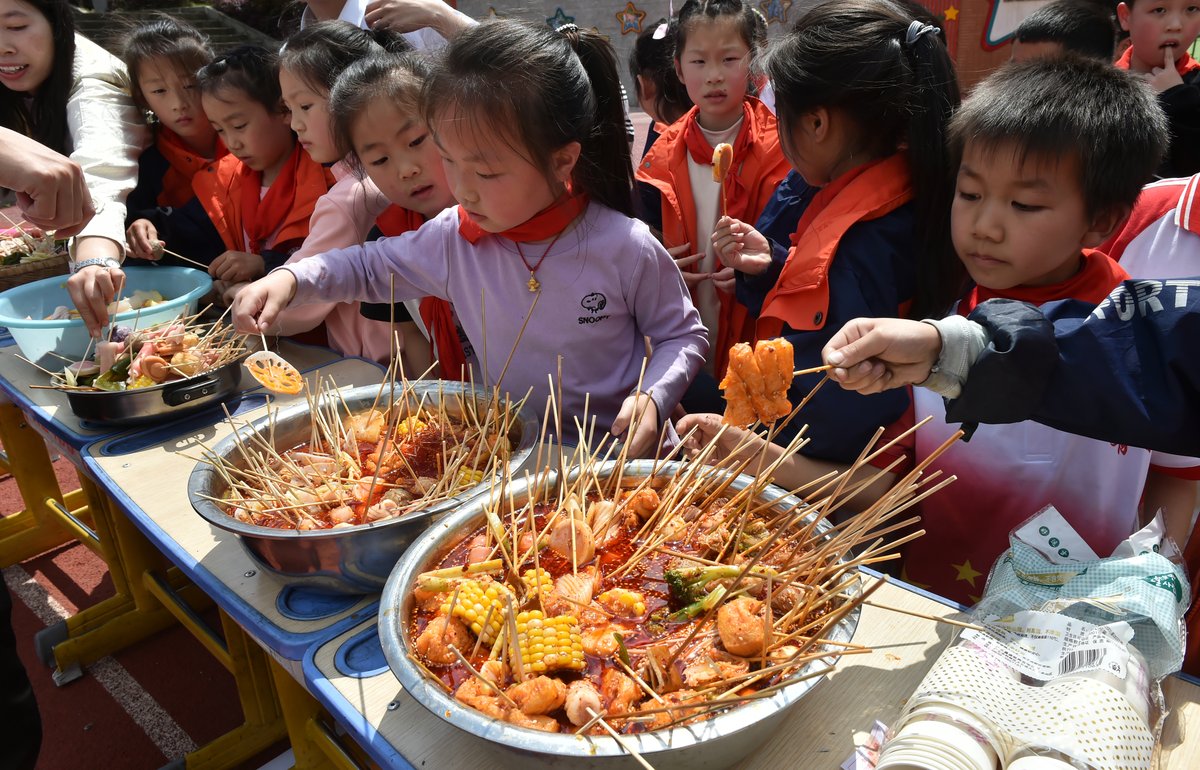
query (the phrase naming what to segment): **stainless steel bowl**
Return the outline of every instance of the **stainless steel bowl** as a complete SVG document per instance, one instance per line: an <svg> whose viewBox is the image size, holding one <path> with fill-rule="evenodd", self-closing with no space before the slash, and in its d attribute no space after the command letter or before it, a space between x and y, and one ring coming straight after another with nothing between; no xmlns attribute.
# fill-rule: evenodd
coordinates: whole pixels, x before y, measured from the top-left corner
<svg viewBox="0 0 1200 770"><path fill-rule="evenodd" d="M210 463L200 462L192 472L187 486L192 507L212 525L237 534L252 558L264 568L296 584L330 592L359 594L379 592L400 554L436 519L489 490L489 481L473 486L456 496L406 516L338 530L284 530L242 523L202 496L222 498L226 490L225 482ZM281 450L292 448L309 439L311 423L308 405L302 402L280 410L273 419L264 417L238 430L244 434L273 435L274 446ZM442 402L448 414L460 415L465 398L486 401L490 394L460 382L440 381L411 381L406 396L414 407L423 400L426 407ZM527 460L538 435L538 419L529 409L521 409L509 437L514 449L509 463L514 478ZM381 388L376 385L340 390L341 397L352 412L369 410ZM231 435L213 447L213 453L239 465L235 436ZM273 420L274 433L268 433Z"/></svg>
<svg viewBox="0 0 1200 770"><path fill-rule="evenodd" d="M154 386L120 391L67 391L68 401L75 416L101 424L117 426L135 425L165 418L175 419L228 399L237 394L242 375L242 358L213 370L191 377Z"/></svg>
<svg viewBox="0 0 1200 770"><path fill-rule="evenodd" d="M406 692L437 716L464 731L464 739L484 741L490 749L500 749L510 761L526 768L636 768L640 765L611 737L551 733L517 727L491 718L455 700L411 662L414 652L405 627L412 610L412 588L418 574L431 568L463 537L483 524L485 508L492 502L490 496L481 496L431 527L401 556L388 580L381 600L378 629L385 657ZM622 738L658 770L696 770L728 767L765 744L784 718L787 710L822 680L816 677L782 688L772 697L751 701L697 724L647 733L627 735ZM772 485L759 499L775 502L770 511L791 511L802 502ZM655 468L651 461L629 462L622 477L622 486L635 486ZM856 608L828 635L832 641L851 641L860 616ZM518 508L533 496L531 482L521 481L512 485L512 500ZM664 485L679 471L680 463L660 463L656 475ZM754 480L744 474L733 481L731 489L742 490ZM615 472L616 462L599 466L598 477L603 479ZM829 658L806 666L805 673L828 665ZM817 530L824 533L830 526L822 521Z"/></svg>

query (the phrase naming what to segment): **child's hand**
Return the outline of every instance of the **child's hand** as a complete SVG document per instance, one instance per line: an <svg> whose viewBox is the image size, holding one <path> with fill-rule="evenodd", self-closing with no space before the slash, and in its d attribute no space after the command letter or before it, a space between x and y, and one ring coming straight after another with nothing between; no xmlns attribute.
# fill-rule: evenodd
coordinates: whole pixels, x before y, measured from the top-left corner
<svg viewBox="0 0 1200 770"><path fill-rule="evenodd" d="M726 267L721 270L711 274L711 278L715 287L719 290L731 294L735 292L736 286L736 273L733 267Z"/></svg>
<svg viewBox="0 0 1200 770"><path fill-rule="evenodd" d="M674 259L676 264L680 269L685 283L689 290L711 277L711 273L693 272L682 269L696 264L704 257L702 253L690 254L690 242L676 247L667 249L669 255Z"/></svg>
<svg viewBox="0 0 1200 770"><path fill-rule="evenodd" d="M708 457L709 461L717 461L728 458L741 446L745 452L738 451L740 457L759 453L765 440L740 427L724 425L721 415L708 413L698 413L685 415L676 424L676 430L683 440L683 451L690 457L694 458L703 449L716 441L715 449Z"/></svg>
<svg viewBox="0 0 1200 770"><path fill-rule="evenodd" d="M276 270L265 277L246 286L239 291L233 304L232 316L235 327L239 332L256 335L270 329L281 311L286 308L295 294L297 284L294 275L288 270Z"/></svg>
<svg viewBox="0 0 1200 770"><path fill-rule="evenodd" d="M1183 84L1183 80L1176 67L1174 54L1175 50L1173 46L1166 46L1164 50L1164 66L1160 68L1153 68L1150 74L1145 77L1157 94L1174 87Z"/></svg>
<svg viewBox="0 0 1200 770"><path fill-rule="evenodd" d="M157 230L148 219L137 219L127 228L127 243L131 256L144 260L157 261L163 257L163 247L158 238Z"/></svg>
<svg viewBox="0 0 1200 770"><path fill-rule="evenodd" d="M611 434L615 437L623 436L628 448L628 457L640 457L649 456L656 449L658 441L658 417L656 404L648 394L638 393L626 398L611 428Z"/></svg>
<svg viewBox="0 0 1200 770"><path fill-rule="evenodd" d="M265 263L262 256L242 251L226 251L216 258L209 266L209 273L216 279L230 283L236 283L254 280L263 276L265 272Z"/></svg>
<svg viewBox="0 0 1200 770"><path fill-rule="evenodd" d="M823 361L836 367L830 371L831 378L839 382L844 389L872 393L926 381L942 350L941 336L934 326L917 321L890 318L872 319L859 318L851 321L835 334L822 350Z"/></svg>
<svg viewBox="0 0 1200 770"><path fill-rule="evenodd" d="M719 219L712 236L712 242L717 256L725 266L749 275L759 275L766 271L771 263L771 253L770 244L764 236L748 224L724 215Z"/></svg>

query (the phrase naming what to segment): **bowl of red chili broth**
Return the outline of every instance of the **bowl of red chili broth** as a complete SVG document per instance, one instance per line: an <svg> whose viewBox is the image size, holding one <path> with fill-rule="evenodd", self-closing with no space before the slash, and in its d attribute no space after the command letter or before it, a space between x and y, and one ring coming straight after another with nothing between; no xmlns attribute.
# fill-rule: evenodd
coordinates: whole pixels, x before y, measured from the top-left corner
<svg viewBox="0 0 1200 770"><path fill-rule="evenodd" d="M459 701L453 692L473 675L463 672L463 666L435 666L418 649L419 633L429 628L429 613L413 595L422 574L464 563L474 538L485 528L489 509L505 521L532 502L555 497L560 481L555 473L546 474L513 482L502 499L483 495L428 529L404 554L389 577L380 604L379 635L389 666L407 693L435 715L463 732L466 740L461 758L491 761L497 749L524 767L572 767L641 767L626 748L632 748L658 770L727 767L764 745L785 719L789 708L800 700L824 677L815 673L836 663L835 646L827 645L814 651L827 653L771 685L772 691L695 720L661 728L620 726L620 743L594 726L587 734L577 735L561 711L549 716L560 723L561 733L519 726ZM640 559L646 609L641 619L623 619L625 644L631 652L672 631L647 623L671 609L661 577L668 562L660 554ZM622 490L633 489L653 473L652 487L662 489L685 465L675 462L632 461L626 464L618 479ZM814 517L804 514L802 501L770 485L754 501L771 515L795 514L791 527L810 527ZM857 607L836 621L823 638L835 644L851 641L861 614ZM627 536L598 551L597 560L631 558L639 546ZM588 653L582 672L566 671L566 678L571 680L620 666ZM615 482L616 462L599 463L588 470L601 482ZM558 575L571 569L567 561L550 559L539 565ZM461 651L478 670L488 656L486 649ZM742 474L729 483L730 492L742 490L754 481ZM638 575L602 584L605 589L636 585ZM822 520L811 528L818 540L827 537L830 526ZM687 717L686 705L669 712L670 718ZM545 520L544 504L534 504L538 522ZM568 470L568 482L578 471Z"/></svg>
<svg viewBox="0 0 1200 770"><path fill-rule="evenodd" d="M490 476L462 487L457 493L423 506L419 497L405 504L406 512L380 520L346 524L333 528L302 529L272 520L272 527L235 517L234 505L224 502L230 493L229 481L210 462L200 461L189 477L188 490L193 508L212 525L236 535L253 560L288 583L331 593L356 594L380 592L397 559L433 522L492 488ZM516 412L502 395L497 402L488 391L457 381L420 381L393 384L394 396L377 386L348 388L323 394L343 414L359 415L389 406L408 410L403 419L391 423L397 429L421 408L434 410L453 419L494 410L506 415L507 460L502 472L514 477L525 464L540 432L538 418L528 407ZM213 447L212 453L226 462L245 467L242 448L254 446L254 436L282 452L304 448L311 438L313 420L308 403L297 403L245 425ZM424 451L416 468L404 463L403 472L437 474L436 452ZM378 480L369 493L377 499L393 485ZM371 452L372 446L362 442L356 447L361 455ZM370 481L370 474L364 474L364 486Z"/></svg>

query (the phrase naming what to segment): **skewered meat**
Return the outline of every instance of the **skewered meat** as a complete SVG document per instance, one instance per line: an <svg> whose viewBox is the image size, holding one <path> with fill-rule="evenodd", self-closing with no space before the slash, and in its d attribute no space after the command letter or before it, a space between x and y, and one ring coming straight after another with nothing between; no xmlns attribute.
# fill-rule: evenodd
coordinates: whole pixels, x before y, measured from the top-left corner
<svg viewBox="0 0 1200 770"><path fill-rule="evenodd" d="M745 426L757 420L766 424L787 416L793 408L786 395L793 379L794 352L790 341L779 339L759 341L753 349L746 343L738 343L730 349L728 368L720 386L728 403L723 422L732 425Z"/></svg>

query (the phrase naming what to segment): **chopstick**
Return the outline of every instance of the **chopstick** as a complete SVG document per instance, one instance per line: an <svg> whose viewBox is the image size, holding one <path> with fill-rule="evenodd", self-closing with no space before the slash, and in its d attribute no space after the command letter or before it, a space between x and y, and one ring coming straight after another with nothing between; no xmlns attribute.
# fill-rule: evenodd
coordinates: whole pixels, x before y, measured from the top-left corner
<svg viewBox="0 0 1200 770"><path fill-rule="evenodd" d="M180 260L191 264L201 269L207 273L209 269L209 266L196 260L189 258L163 247L163 253L174 257Z"/></svg>

